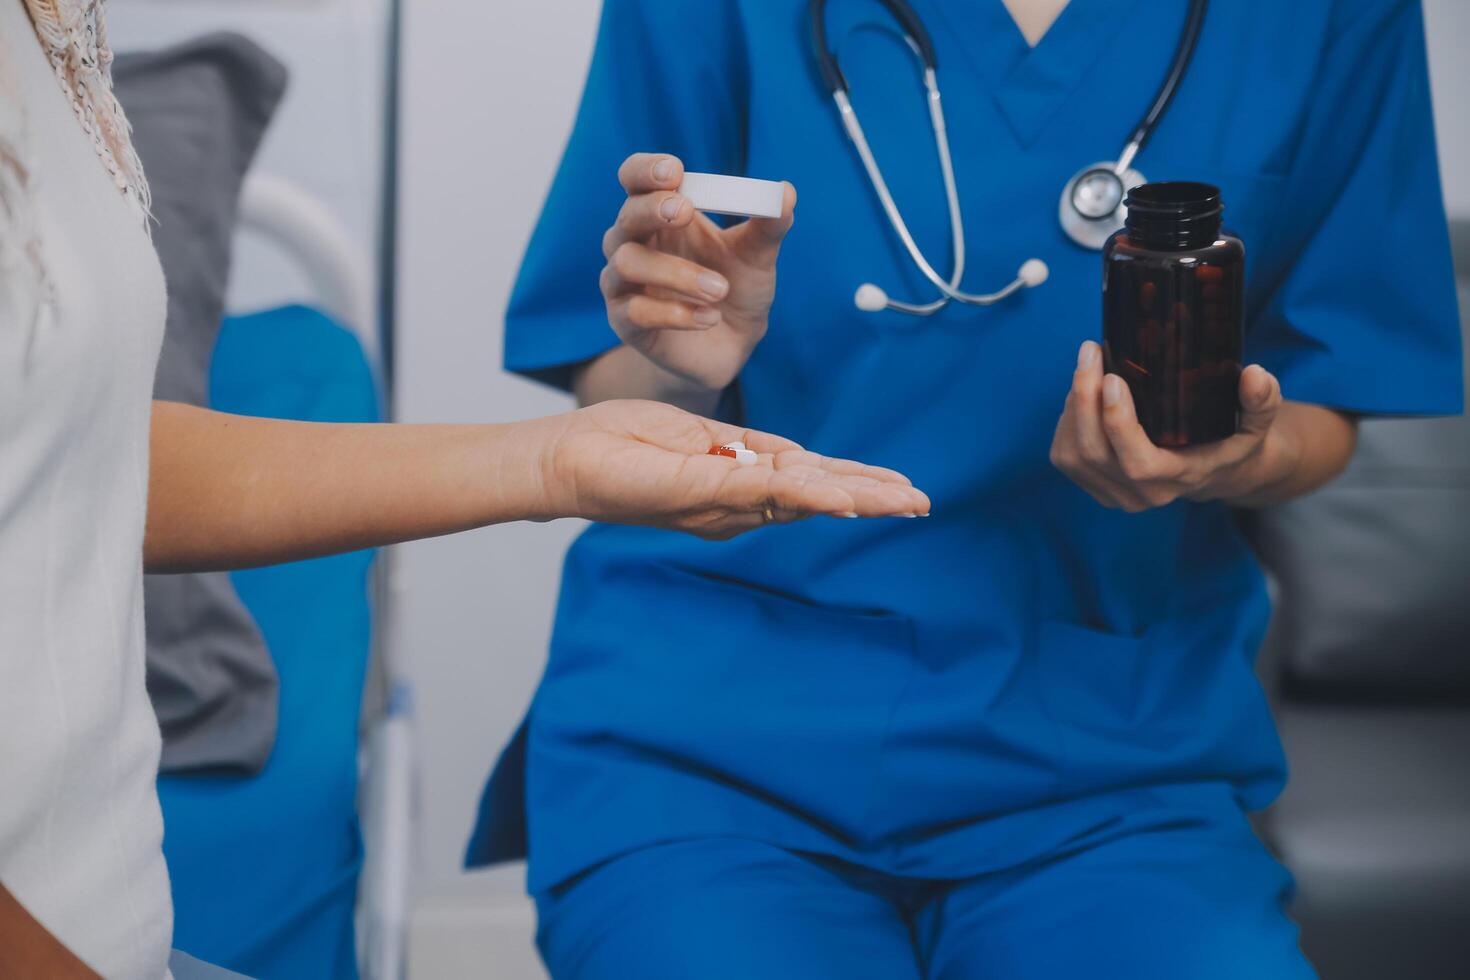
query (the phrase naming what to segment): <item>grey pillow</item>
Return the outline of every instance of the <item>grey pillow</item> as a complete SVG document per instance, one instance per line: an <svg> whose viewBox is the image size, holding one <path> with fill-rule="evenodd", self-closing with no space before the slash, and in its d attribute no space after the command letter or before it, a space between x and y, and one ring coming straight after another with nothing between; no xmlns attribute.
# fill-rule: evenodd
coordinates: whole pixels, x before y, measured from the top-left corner
<svg viewBox="0 0 1470 980"><path fill-rule="evenodd" d="M222 320L241 183L286 88L286 68L244 36L217 33L161 51L118 56L114 66L115 89L133 127L133 137L153 190L154 239L169 286L167 326L156 378L154 397L201 406L207 405L209 363ZM260 633L225 573L146 577L147 683L163 734L162 771L256 772L264 765L275 740L279 679Z"/></svg>
<svg viewBox="0 0 1470 980"><path fill-rule="evenodd" d="M1361 424L1358 452L1343 477L1316 494L1245 518L1247 533L1277 583L1276 613L1263 659L1296 696L1379 698L1400 696L1460 699L1470 698L1470 417L1367 421ZM1461 283L1462 326L1470 327L1470 224L1455 227L1458 275ZM1466 373L1470 378L1470 337L1466 338Z"/></svg>

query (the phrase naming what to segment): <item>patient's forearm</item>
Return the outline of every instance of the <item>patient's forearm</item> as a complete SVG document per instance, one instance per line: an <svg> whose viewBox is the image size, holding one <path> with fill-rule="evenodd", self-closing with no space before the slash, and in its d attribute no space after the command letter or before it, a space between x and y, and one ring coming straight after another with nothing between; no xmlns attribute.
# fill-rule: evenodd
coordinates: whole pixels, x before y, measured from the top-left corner
<svg viewBox="0 0 1470 980"><path fill-rule="evenodd" d="M99 980L98 976L41 925L0 883L0 978L45 978L57 980Z"/></svg>
<svg viewBox="0 0 1470 980"><path fill-rule="evenodd" d="M444 534L504 521L545 518L541 465L534 422L515 425L325 425L232 416L167 402L154 403L145 565L151 572L172 572L252 567Z"/></svg>
<svg viewBox="0 0 1470 980"><path fill-rule="evenodd" d="M624 345L607 352L580 368L574 378L574 392L580 405L585 406L618 399L643 399L664 402L702 416L713 416L722 394L682 378L654 364L635 349Z"/></svg>

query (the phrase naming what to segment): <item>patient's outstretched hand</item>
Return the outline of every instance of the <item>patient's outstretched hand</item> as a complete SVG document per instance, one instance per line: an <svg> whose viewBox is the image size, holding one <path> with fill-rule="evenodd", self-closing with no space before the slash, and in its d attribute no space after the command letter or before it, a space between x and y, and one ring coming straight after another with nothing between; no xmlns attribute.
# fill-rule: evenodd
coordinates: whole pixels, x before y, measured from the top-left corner
<svg viewBox="0 0 1470 980"><path fill-rule="evenodd" d="M549 517L577 516L599 521L665 527L712 539L726 539L771 523L784 523L819 515L851 517L927 516L930 500L897 472L852 461L826 458L779 437L701 418L660 402L611 401L531 424L545 427L538 466ZM739 440L760 455L756 466L741 466L731 459L708 455L710 448Z"/></svg>

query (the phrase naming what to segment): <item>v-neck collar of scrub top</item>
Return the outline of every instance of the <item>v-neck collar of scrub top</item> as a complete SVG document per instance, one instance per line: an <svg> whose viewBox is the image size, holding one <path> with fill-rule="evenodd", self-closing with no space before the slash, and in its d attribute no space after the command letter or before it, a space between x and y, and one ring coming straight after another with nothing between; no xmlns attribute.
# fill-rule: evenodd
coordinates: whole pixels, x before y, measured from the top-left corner
<svg viewBox="0 0 1470 980"><path fill-rule="evenodd" d="M1032 146L1056 112L1075 91L1112 46L1116 36L1136 6L1139 0L1071 0L1036 46L1030 48L1003 0L922 0L940 53L940 84L943 89L945 71L960 68L952 56L958 49L969 69L986 84L999 111L1023 148ZM1139 95L1140 113L1148 93ZM1128 134L1119 132L1119 147Z"/></svg>

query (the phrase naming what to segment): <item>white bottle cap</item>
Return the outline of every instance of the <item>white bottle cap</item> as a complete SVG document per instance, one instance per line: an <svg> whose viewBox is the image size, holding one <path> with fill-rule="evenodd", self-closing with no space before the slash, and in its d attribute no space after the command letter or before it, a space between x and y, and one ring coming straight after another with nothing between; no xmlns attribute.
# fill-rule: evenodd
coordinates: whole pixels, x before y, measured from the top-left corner
<svg viewBox="0 0 1470 980"><path fill-rule="evenodd" d="M696 209L708 213L757 218L780 218L784 211L785 185L778 182L731 176L699 173L686 173L678 193L690 200Z"/></svg>

